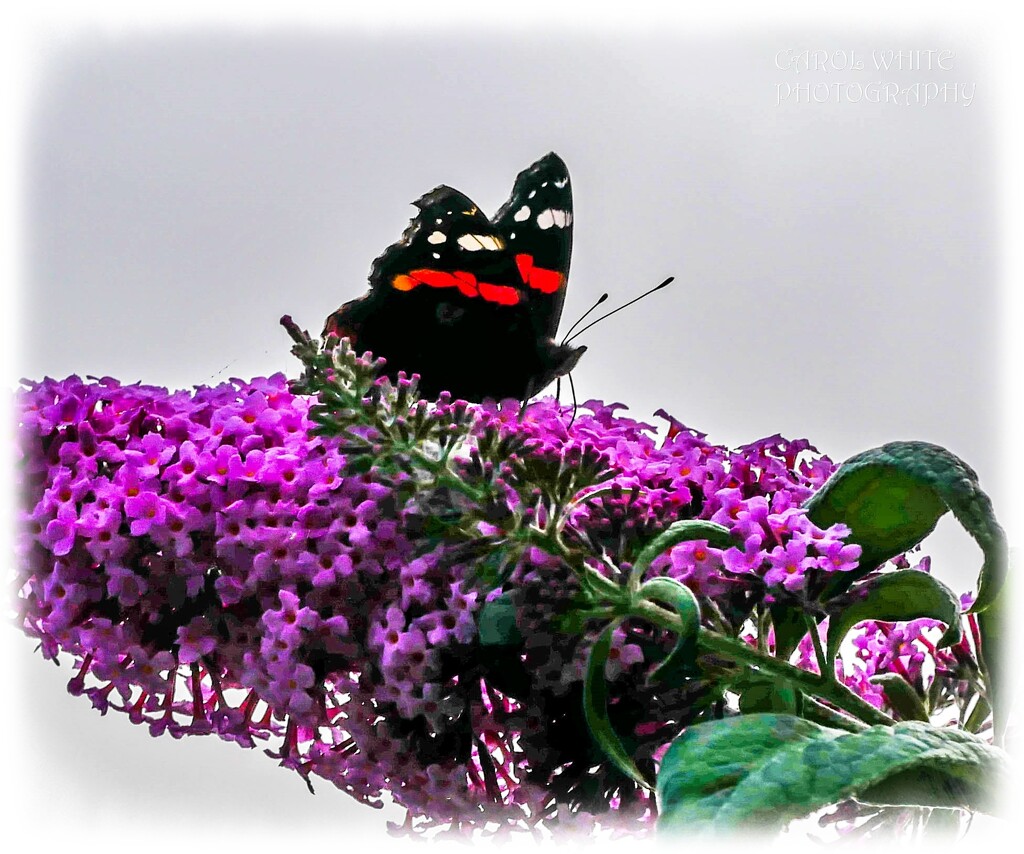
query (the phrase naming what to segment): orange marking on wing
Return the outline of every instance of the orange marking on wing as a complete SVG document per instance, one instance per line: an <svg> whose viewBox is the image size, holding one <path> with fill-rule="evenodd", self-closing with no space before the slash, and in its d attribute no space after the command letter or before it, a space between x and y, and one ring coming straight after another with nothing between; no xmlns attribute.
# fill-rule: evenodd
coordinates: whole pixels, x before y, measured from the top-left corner
<svg viewBox="0 0 1024 854"><path fill-rule="evenodd" d="M392 286L396 289L402 291L408 291L413 289L419 282L407 275L396 275L392 281Z"/></svg>
<svg viewBox="0 0 1024 854"><path fill-rule="evenodd" d="M518 290L512 286L489 284L491 283L479 282L479 293L485 300L496 303L500 305L514 305L518 304L520 297Z"/></svg>

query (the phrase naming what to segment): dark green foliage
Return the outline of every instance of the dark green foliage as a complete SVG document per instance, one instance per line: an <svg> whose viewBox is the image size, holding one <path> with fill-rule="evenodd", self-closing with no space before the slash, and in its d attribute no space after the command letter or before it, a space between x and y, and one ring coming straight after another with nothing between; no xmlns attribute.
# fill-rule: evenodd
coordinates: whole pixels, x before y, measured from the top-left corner
<svg viewBox="0 0 1024 854"><path fill-rule="evenodd" d="M740 829L779 830L788 821L853 795L874 803L991 809L1006 759L1004 754L974 736L954 729L938 729L914 721L890 727L872 727L856 734L832 730L793 716L758 714L695 725L674 742L665 757L658 781L659 830L683 835Z"/></svg>

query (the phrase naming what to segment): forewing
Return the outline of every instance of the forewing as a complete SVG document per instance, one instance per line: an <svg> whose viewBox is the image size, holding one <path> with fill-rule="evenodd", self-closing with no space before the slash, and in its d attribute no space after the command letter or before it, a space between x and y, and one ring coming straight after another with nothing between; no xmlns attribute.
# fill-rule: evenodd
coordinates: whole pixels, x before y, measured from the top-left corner
<svg viewBox="0 0 1024 854"><path fill-rule="evenodd" d="M419 210L399 241L388 248L372 265L370 280L372 288L405 292L419 288L442 288L468 299L478 299L500 305L519 305L525 301L525 286L507 245L507 237L483 215L470 199L458 191L442 185L414 202Z"/></svg>
<svg viewBox="0 0 1024 854"><path fill-rule="evenodd" d="M517 175L510 198L492 218L492 223L499 233L505 236L511 255L516 262L523 280L530 288L531 310L537 319L539 332L550 339L556 333L564 301L570 265L573 226L572 191L567 167L560 157L551 152Z"/></svg>

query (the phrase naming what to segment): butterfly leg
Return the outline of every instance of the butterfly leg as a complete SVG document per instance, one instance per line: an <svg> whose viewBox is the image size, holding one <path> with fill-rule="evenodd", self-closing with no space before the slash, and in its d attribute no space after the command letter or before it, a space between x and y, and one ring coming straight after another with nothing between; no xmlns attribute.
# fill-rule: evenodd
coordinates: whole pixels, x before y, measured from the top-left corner
<svg viewBox="0 0 1024 854"><path fill-rule="evenodd" d="M568 381L570 388L573 402L572 415L567 429L571 428L575 420L578 410L578 406L576 394L571 372L567 374Z"/></svg>
<svg viewBox="0 0 1024 854"><path fill-rule="evenodd" d="M528 383L527 388L522 401L518 416L518 420L522 422L524 418L527 405L534 395L535 381L531 378Z"/></svg>

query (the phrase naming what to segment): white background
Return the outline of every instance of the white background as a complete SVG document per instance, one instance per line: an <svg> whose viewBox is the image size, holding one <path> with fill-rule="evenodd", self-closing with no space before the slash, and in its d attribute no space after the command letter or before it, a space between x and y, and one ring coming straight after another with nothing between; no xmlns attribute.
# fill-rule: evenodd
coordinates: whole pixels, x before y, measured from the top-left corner
<svg viewBox="0 0 1024 854"><path fill-rule="evenodd" d="M11 39L6 169L12 297L4 340L7 388L20 376L106 375L175 387L294 370L280 314L318 332L327 313L364 290L369 262L403 231L415 197L443 181L464 191L490 214L505 200L516 172L550 149L562 154L572 173L576 212L572 272L564 326L608 290L615 305L671 274L677 283L588 333L589 351L574 374L579 397L622 401L642 420L661 406L718 442L737 445L775 432L806 438L837 460L892 439L925 439L948 447L975 467L1016 543L1010 402L1014 292L1011 207L1016 202L1009 119L1020 92L1005 22L984 16L985 3L957 15L941 4L903 4L899 14L822 17L815 4L776 6L770 19L743 3L709 20L638 2L623 10L423 4L332 15L293 3L287 12L252 3L223 13L180 5L172 16L105 5L87 15L56 7L23 20ZM71 672L41 663L30 642L6 629L6 737L20 749L6 769L11 832L32 828L81 848L81 834L107 843L237 840L240 827L264 840L339 840L355 831L383 840L383 818L322 784L312 799L299 779L260 754L208 739L154 739L116 714L102 718L63 687ZM965 85L974 102L897 105L839 100L778 103L778 86L880 82ZM960 591L971 587L981 557L967 536L946 520L928 546L937 575ZM873 51L954 51L951 70L875 71ZM834 56L830 71L780 69L791 54L809 50ZM855 54L864 69L842 68Z"/></svg>

